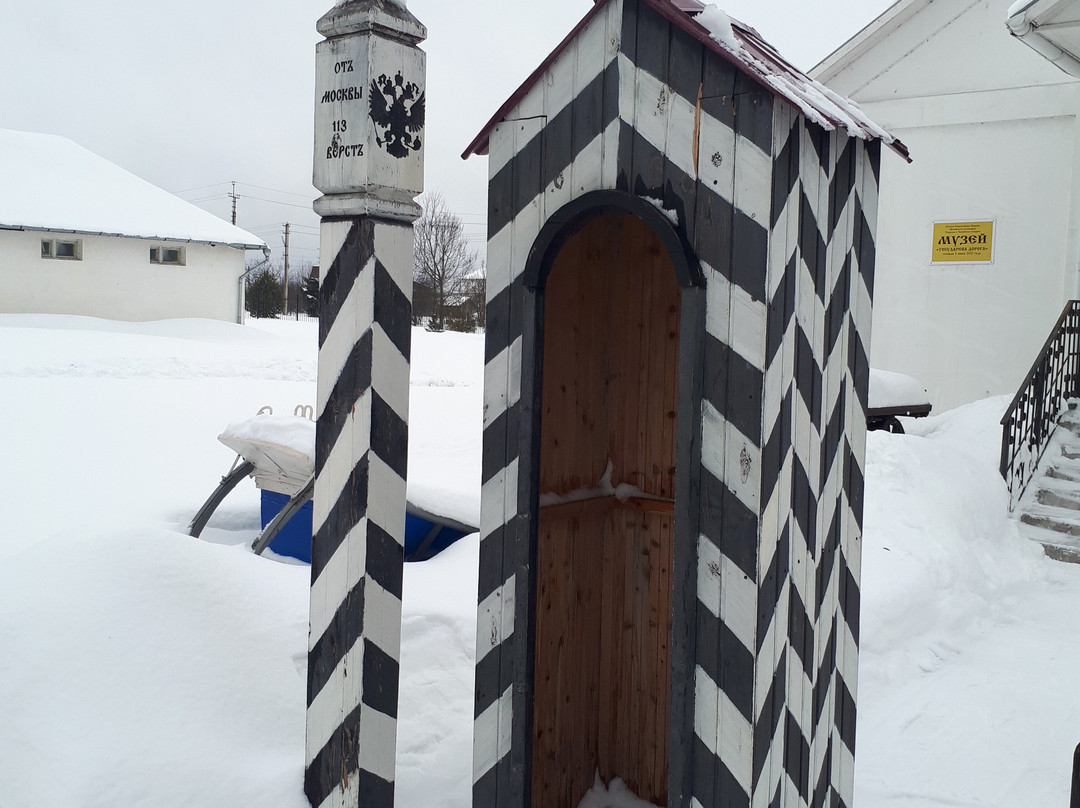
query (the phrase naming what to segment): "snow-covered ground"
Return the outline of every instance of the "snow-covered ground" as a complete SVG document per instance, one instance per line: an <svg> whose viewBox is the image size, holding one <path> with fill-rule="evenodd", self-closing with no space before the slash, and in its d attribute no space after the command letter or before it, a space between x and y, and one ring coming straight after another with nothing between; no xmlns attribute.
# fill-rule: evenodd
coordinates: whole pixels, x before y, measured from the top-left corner
<svg viewBox="0 0 1080 808"><path fill-rule="evenodd" d="M215 435L269 403L280 414L314 401L317 336L313 324L257 321L246 327L203 321L126 324L84 318L0 315L0 808L96 806L306 806L302 786L308 570L285 559L254 556L247 547L259 528L257 490L245 482L224 502L199 541L186 536L185 525L234 458ZM1054 808L1067 805L1072 748L1080 739L1080 702L1074 681L1080 668L1080 567L1048 561L1018 537L1005 515L1005 491L996 471L1000 398L909 424L909 435L869 435L865 526L856 808L956 806ZM429 562L406 566L397 796L401 808L465 808L470 804L472 687L477 541L474 535ZM414 331L409 497L475 517L478 500L482 395L482 337Z"/></svg>

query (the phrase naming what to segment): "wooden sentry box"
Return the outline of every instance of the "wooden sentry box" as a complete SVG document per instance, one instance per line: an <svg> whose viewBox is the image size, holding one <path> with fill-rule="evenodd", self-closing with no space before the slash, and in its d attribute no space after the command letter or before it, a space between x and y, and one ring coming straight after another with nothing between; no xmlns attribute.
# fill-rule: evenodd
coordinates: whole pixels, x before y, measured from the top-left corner
<svg viewBox="0 0 1080 808"><path fill-rule="evenodd" d="M605 781L620 775L641 797L668 807L852 805L864 443L880 142L907 151L849 104L816 86L745 26L701 25L694 0L602 0L493 118L465 153L489 154L488 295L473 804L479 808L576 806L598 772Z"/></svg>

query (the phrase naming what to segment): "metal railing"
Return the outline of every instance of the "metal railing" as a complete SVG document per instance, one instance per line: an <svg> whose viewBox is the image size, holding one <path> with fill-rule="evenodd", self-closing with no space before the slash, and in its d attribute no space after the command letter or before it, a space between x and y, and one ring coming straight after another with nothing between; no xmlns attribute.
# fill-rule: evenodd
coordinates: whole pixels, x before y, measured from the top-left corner
<svg viewBox="0 0 1080 808"><path fill-rule="evenodd" d="M1080 808L1080 745L1078 745L1074 753L1071 794L1070 808Z"/></svg>
<svg viewBox="0 0 1080 808"><path fill-rule="evenodd" d="M1080 393L1080 300L1072 300L1066 305L1039 355L1001 421L1003 429L1000 469L1010 491L1010 512L1024 492L1043 454L1067 401Z"/></svg>

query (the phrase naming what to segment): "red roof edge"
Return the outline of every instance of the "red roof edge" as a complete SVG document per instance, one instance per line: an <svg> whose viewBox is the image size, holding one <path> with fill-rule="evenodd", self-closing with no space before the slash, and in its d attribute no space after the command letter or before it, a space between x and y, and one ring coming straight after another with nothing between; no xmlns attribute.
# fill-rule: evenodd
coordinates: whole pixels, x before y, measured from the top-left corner
<svg viewBox="0 0 1080 808"><path fill-rule="evenodd" d="M595 0L593 7L559 44L529 76L489 120L461 155L463 160L474 154L487 155L490 132L522 99L535 83L567 47L577 35L599 12L611 0Z"/></svg>

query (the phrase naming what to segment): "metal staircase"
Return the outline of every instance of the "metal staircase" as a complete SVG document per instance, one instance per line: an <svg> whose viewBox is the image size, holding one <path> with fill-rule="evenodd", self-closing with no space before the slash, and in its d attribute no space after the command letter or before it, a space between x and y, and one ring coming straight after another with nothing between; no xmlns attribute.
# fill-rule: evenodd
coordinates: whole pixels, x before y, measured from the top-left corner
<svg viewBox="0 0 1080 808"><path fill-rule="evenodd" d="M1044 455L1037 474L1020 500L1016 509L1021 525L1021 532L1029 538L1042 544L1048 555L1059 560L1080 563L1080 413L1075 402L1061 417Z"/></svg>
<svg viewBox="0 0 1080 808"><path fill-rule="evenodd" d="M1080 395L1080 301L1074 299L1066 305L1039 355L1002 419L1003 433L1000 471L1010 491L1010 511L1018 515L1024 534L1042 544L1048 555L1059 560L1080 563L1080 411L1076 408Z"/></svg>

